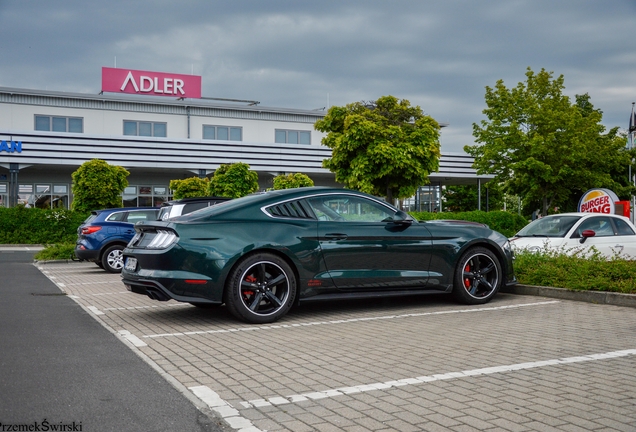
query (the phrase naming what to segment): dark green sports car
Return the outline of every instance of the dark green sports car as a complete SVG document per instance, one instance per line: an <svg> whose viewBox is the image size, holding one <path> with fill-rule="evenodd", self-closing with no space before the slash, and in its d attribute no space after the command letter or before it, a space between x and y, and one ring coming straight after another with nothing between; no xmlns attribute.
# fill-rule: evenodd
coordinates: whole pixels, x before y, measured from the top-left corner
<svg viewBox="0 0 636 432"><path fill-rule="evenodd" d="M503 285L515 284L510 246L506 237L482 224L454 221L419 222L376 197L344 189L313 187L274 191L247 196L165 221L144 221L135 226L136 234L123 252L125 262L122 277L127 289L160 301L175 300L200 306L225 305L235 317L250 323L268 323L279 319L295 304L311 301L344 298L349 299L434 293L452 293L458 301L468 304L487 303Z"/></svg>

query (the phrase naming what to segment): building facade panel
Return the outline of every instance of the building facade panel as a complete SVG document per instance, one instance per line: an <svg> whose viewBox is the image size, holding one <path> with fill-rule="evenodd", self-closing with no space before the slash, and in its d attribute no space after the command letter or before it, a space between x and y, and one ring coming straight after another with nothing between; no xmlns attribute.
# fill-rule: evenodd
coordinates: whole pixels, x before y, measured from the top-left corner
<svg viewBox="0 0 636 432"><path fill-rule="evenodd" d="M201 99L179 99L125 96L108 94L93 95L0 87L0 205L30 204L68 207L72 200L71 173L86 161L97 158L124 167L130 172L128 189L124 195L124 202L155 203L170 198L169 181L195 176L209 176L222 164L245 162L259 174L259 185L264 189L271 187L273 177L281 173L301 172L309 175L317 185L337 186L333 174L322 167L322 161L331 156L331 149L320 145L324 134L313 129L314 123L325 116L325 111L262 107L256 103L232 103ZM439 172L430 176L436 185L480 181L472 168L472 157L460 154L443 154ZM166 137L138 135L163 133Z"/></svg>

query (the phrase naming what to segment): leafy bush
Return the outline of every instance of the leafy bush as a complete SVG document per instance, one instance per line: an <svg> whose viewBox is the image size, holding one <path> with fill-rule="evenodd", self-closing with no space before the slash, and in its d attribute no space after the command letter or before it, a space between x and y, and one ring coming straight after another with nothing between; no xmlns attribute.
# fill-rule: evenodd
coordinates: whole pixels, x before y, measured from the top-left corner
<svg viewBox="0 0 636 432"><path fill-rule="evenodd" d="M305 187L311 187L315 186L313 180L305 174L299 173L291 173L286 175L282 174L277 176L273 179L273 189L276 190Z"/></svg>
<svg viewBox="0 0 636 432"><path fill-rule="evenodd" d="M75 243L64 243L62 244L46 245L44 249L38 252L34 257L37 260L43 261L46 260L53 260L74 259L75 257L74 253Z"/></svg>
<svg viewBox="0 0 636 432"><path fill-rule="evenodd" d="M420 221L431 220L442 220L447 219L472 221L486 224L492 229L501 233L508 237L512 236L522 228L528 224L528 220L518 214L504 211L494 211L490 212L480 211L473 211L469 212L459 212L455 213L451 212L434 213L428 212L409 212L413 217Z"/></svg>
<svg viewBox="0 0 636 432"><path fill-rule="evenodd" d="M193 197L201 197L207 195L209 186L209 180L206 178L191 177L186 179L178 180L170 180L169 187L173 192L174 199L179 199Z"/></svg>
<svg viewBox="0 0 636 432"><path fill-rule="evenodd" d="M66 243L74 243L77 238L77 229L90 213L84 212L56 209L52 210L33 208L26 208L21 206L10 208L0 208L0 244L43 244Z"/></svg>
<svg viewBox="0 0 636 432"><path fill-rule="evenodd" d="M514 267L517 278L522 284L563 288L574 290L581 290L604 291L636 294L636 266L634 261L623 259L616 257L608 260L599 254L589 254L585 257L575 256L569 256L563 253L545 250L540 252L517 252Z"/></svg>
<svg viewBox="0 0 636 432"><path fill-rule="evenodd" d="M259 190L258 178L258 174L250 170L250 166L246 163L238 162L229 165L223 164L216 170L209 184L208 195L213 196L233 198L237 198L248 195Z"/></svg>
<svg viewBox="0 0 636 432"><path fill-rule="evenodd" d="M128 185L127 177L130 173L121 166L110 165L105 161L98 159L93 159L82 164L76 171L72 173L73 184L72 188L74 197L73 196L72 209L79 211L87 211L106 208L117 208L122 206L122 201L121 194Z"/></svg>

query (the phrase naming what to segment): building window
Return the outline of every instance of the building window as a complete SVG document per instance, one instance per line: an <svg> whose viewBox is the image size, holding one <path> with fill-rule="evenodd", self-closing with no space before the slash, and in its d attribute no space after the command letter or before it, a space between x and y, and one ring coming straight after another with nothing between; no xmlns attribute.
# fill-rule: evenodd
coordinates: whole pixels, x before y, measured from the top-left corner
<svg viewBox="0 0 636 432"><path fill-rule="evenodd" d="M63 117L53 116L35 115L35 130L40 131L68 132L75 133L83 133L83 118L75 117Z"/></svg>
<svg viewBox="0 0 636 432"><path fill-rule="evenodd" d="M126 187L122 195L122 202L124 207L159 207L162 203L173 199L167 186L159 186L141 185L139 186L130 186Z"/></svg>
<svg viewBox="0 0 636 432"><path fill-rule="evenodd" d="M275 129L275 143L302 144L311 145L311 131L289 130Z"/></svg>
<svg viewBox="0 0 636 432"><path fill-rule="evenodd" d="M135 136L160 137L167 137L167 123L161 122L128 121L125 120L123 126L123 131L124 135Z"/></svg>
<svg viewBox="0 0 636 432"><path fill-rule="evenodd" d="M207 125L203 125L203 139L223 140L238 141L242 141L242 128L240 127L219 126Z"/></svg>
<svg viewBox="0 0 636 432"><path fill-rule="evenodd" d="M8 185L5 183L0 183L0 207L8 207Z"/></svg>

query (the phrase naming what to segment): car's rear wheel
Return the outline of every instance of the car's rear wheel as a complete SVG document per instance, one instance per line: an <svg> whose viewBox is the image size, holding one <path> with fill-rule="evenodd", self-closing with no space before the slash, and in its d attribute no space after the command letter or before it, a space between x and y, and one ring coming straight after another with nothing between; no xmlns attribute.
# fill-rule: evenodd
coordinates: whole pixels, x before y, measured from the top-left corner
<svg viewBox="0 0 636 432"><path fill-rule="evenodd" d="M234 316L244 321L256 324L274 322L287 313L294 303L297 289L297 283L292 268L282 259L275 255L267 253L258 253L242 259L230 274L226 285L225 298L225 304Z"/></svg>
<svg viewBox="0 0 636 432"><path fill-rule="evenodd" d="M498 291L502 283L502 274L501 265L498 259L493 252L486 248L480 247L473 247L465 252L460 259L455 271L453 294L456 300L466 304L480 304L487 303Z"/></svg>
<svg viewBox="0 0 636 432"><path fill-rule="evenodd" d="M106 249L102 256L101 262L104 270L111 273L121 273L123 266L123 252L124 247L119 245L114 245Z"/></svg>

